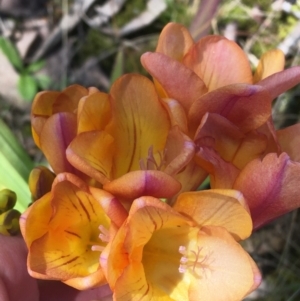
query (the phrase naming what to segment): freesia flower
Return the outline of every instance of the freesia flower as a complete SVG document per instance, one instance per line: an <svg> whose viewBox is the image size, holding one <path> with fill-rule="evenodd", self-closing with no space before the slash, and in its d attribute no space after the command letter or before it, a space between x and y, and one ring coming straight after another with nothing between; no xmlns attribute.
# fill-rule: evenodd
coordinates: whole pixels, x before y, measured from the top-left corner
<svg viewBox="0 0 300 301"><path fill-rule="evenodd" d="M31 205L22 215L20 221L21 231L29 251L27 263L29 274L35 278L55 280L59 280L80 290L98 286L105 284L106 280L103 272L99 264L99 252L103 251L109 241L109 233L110 229L119 225L112 225L109 211L111 207L118 206L106 192L106 198L102 198L103 206L95 200L89 192L88 186L84 182L74 175L65 173L66 174L59 174L54 181L52 190ZM118 218L120 223L125 219L126 213L125 209L119 204ZM99 227L103 235L99 237ZM113 220L118 221L117 217Z"/></svg>
<svg viewBox="0 0 300 301"><path fill-rule="evenodd" d="M32 109L32 130L36 144L41 148L54 172L58 174L62 172L70 172L77 175L91 185L101 187L125 200L135 198L142 195L145 191L156 197L170 198L181 189L181 181L174 178L191 160L194 154L194 145L190 138L177 126L172 126L166 109L159 98L152 82L144 76L130 74L122 77L113 84L109 94L103 93L94 88L86 89L77 85L70 86L62 92L53 92L45 91L38 94L35 98ZM46 185L39 183L40 175L45 175L45 171L37 172L31 185L33 192L38 190L38 186ZM132 182L129 195L125 193L128 189L122 185Z"/></svg>
<svg viewBox="0 0 300 301"><path fill-rule="evenodd" d="M110 244L101 254L100 261L114 295L114 300L120 301L151 300L216 300L220 301L240 300L257 287L260 282L260 274L254 262L236 240L243 239L250 235L252 228L252 223L245 201L239 192L231 190L213 190L197 192L187 192L180 195L173 208L159 200L155 198L146 196L136 199L132 204L128 217ZM97 190L93 189L92 193L97 198Z"/></svg>
<svg viewBox="0 0 300 301"><path fill-rule="evenodd" d="M300 82L300 66L284 70L284 54L278 50L271 50L263 55L253 76L246 54L236 43L220 36L207 36L195 43L192 39L187 29L178 24L170 23L165 27L160 36L157 47L156 53L147 53L142 56L142 64L154 78L158 92L165 98L167 103L172 102L173 110L169 110L170 115L178 117L173 123L179 124L195 143L197 150L193 161L210 174L212 188L231 188L241 190L245 195L250 208L255 228L260 226L287 212L299 207L300 201L293 196L298 185L282 185L286 183L285 175L297 169L299 160L298 152L300 127L296 125L276 132L271 119L271 110L272 100L285 91L296 85ZM252 191L267 191L273 184L280 188L277 192L277 197L273 197L267 201L264 195ZM272 184L269 179L269 172L271 168L278 177ZM252 174L255 174L255 182L250 185L246 181L253 178ZM267 154L271 154L268 158L263 159ZM254 165L260 173L254 171ZM297 183L297 176L292 182ZM287 152L290 158L282 152ZM273 162L270 167L267 162ZM293 202L288 201L293 198Z"/></svg>

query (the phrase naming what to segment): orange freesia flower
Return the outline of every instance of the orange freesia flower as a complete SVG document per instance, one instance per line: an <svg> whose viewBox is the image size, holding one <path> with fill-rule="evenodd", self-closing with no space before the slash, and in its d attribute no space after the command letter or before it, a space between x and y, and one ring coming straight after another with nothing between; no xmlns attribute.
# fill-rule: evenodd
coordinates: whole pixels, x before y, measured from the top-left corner
<svg viewBox="0 0 300 301"><path fill-rule="evenodd" d="M96 186L103 185L105 190L111 192L125 200L135 198L146 193L156 197L170 198L181 189L181 180L174 179L191 160L194 154L194 144L188 136L177 126L172 126L166 109L159 98L151 81L145 77L138 75L130 74L122 77L113 84L109 94L103 93L94 88L86 89L77 85L70 86L61 93L45 91L38 94L34 101L32 111L32 130L36 143L44 153L55 173L70 172L77 175L91 185ZM38 181L32 181L32 192L38 189L33 185L40 185ZM125 189L128 183L132 183L130 189ZM125 192L130 190L129 195Z"/></svg>
<svg viewBox="0 0 300 301"><path fill-rule="evenodd" d="M235 43L219 36L208 36L194 43L187 29L178 24L172 23L166 26L160 36L157 47L156 53L147 53L142 56L142 62L144 66L155 79L157 89L162 97L166 97L166 103L172 103L173 110L169 110L170 115L178 119L173 118L175 124L179 124L194 141L197 149L194 161L210 174L212 188L232 188L241 190L246 196L256 228L285 213L300 206L300 200L293 197L295 188L290 185L286 187L281 186L286 181L285 176L293 170L297 170L299 161L298 150L299 145L298 138L300 129L298 125L279 131L275 131L271 118L271 103L278 95L294 86L300 82L300 66L284 70L284 55L278 50L272 50L262 56L254 75L252 74L248 60L240 47ZM246 184L247 179L252 178L249 166L252 166L251 172L256 175L255 181L258 191L268 191L273 184L281 187L276 196L266 201L263 194L259 195L250 191L255 185ZM272 183L267 179L271 168L277 176L276 181ZM257 167L260 173L254 173L253 165ZM267 158L260 162L269 153L274 153ZM267 167L271 161L273 166ZM281 152L287 152L290 157ZM288 201L293 198L293 202Z"/></svg>
<svg viewBox="0 0 300 301"><path fill-rule="evenodd" d="M152 197L142 197L135 200L132 205L128 217L115 236L110 245L101 255L100 261L114 295L114 300L120 301L151 300L227 300L240 300L257 287L260 282L260 274L254 262L236 241L248 237L252 229L252 222L243 198L239 192L231 190L224 191L212 190L211 191L189 192L180 195L173 208L157 199ZM97 190L92 190L93 195L97 198Z"/></svg>
<svg viewBox="0 0 300 301"><path fill-rule="evenodd" d="M247 56L237 44L221 36L207 36L195 43L186 28L179 24L169 23L163 30L160 36L155 53L146 53L142 56L141 61L146 70L153 76L157 91L165 103L169 113L172 124L176 125L196 143L196 147L200 148L207 143L211 145L216 137L220 138L219 130L228 133L234 128L230 137L217 142L217 150L226 160L238 150L238 168L248 163L250 158L257 158L266 151L272 139L272 134L265 129L271 116L271 108L272 100L282 93L300 82L300 67L295 67L282 71L284 67L284 54L278 50L272 50L262 56L254 75L253 76ZM195 189L196 181L190 172L189 165L181 175L185 179L190 178L189 183L184 183L188 189ZM197 170L193 161L191 161L192 168L196 179L206 175L201 168ZM213 138L205 138L207 131L214 132ZM250 149L250 156L245 151L246 147ZM200 164L202 168L207 171L207 166ZM220 116L210 116L206 114L214 114ZM221 126L227 126L224 130ZM237 149L241 145L241 150Z"/></svg>
<svg viewBox="0 0 300 301"><path fill-rule="evenodd" d="M118 224L113 227L121 225L127 214L124 208L114 202L113 197L107 194L102 198L103 206L96 201L89 192L88 188L85 183L74 175L65 173L67 174L59 174L54 181L52 191L47 193L41 198L32 204L22 215L20 221L21 231L28 248L29 252L27 264L30 275L36 278L55 280L59 280L80 290L98 286L107 282L102 269L99 264L99 252L103 251L109 240L109 232L112 227L110 215L111 209L117 206L119 210L114 212L114 219ZM101 239L98 237L99 231L99 226L102 232Z"/></svg>

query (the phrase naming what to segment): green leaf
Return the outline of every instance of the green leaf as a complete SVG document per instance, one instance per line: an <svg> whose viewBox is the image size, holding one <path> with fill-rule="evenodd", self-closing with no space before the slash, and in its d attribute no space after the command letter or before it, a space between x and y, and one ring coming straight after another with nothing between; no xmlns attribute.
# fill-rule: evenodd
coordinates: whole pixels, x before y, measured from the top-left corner
<svg viewBox="0 0 300 301"><path fill-rule="evenodd" d="M111 74L110 78L110 82L111 84L124 73L124 54L123 49L120 49L117 54Z"/></svg>
<svg viewBox="0 0 300 301"><path fill-rule="evenodd" d="M19 143L16 139L14 135L2 120L0 118L0 185L0 189L7 188L13 191L17 194L17 205L14 207L22 213L27 207L31 200L31 197L27 182L29 174L33 167L33 163L26 152Z"/></svg>
<svg viewBox="0 0 300 301"><path fill-rule="evenodd" d="M36 94L38 90L37 82L36 82L35 78L28 74L22 74L19 79L18 82L18 90L21 96L27 101L31 101L34 97Z"/></svg>
<svg viewBox="0 0 300 301"><path fill-rule="evenodd" d="M29 73L33 73L38 71L44 67L45 65L45 61L43 60L39 60L41 61L37 61L29 65L26 69L27 72Z"/></svg>
<svg viewBox="0 0 300 301"><path fill-rule="evenodd" d="M21 58L16 48L9 39L8 39L4 37L0 37L0 48L5 55L13 66L20 71L24 70L23 69L23 63Z"/></svg>
<svg viewBox="0 0 300 301"><path fill-rule="evenodd" d="M51 83L51 78L49 76L45 75L36 75L35 78L39 87L44 90L49 88L49 87Z"/></svg>

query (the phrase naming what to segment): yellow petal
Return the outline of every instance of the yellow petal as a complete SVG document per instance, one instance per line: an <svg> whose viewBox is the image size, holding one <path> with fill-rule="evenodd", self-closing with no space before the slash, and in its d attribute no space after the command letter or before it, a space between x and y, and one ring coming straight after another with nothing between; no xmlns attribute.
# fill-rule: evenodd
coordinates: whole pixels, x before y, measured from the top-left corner
<svg viewBox="0 0 300 301"><path fill-rule="evenodd" d="M111 178L111 172L113 161L113 156L115 153L114 139L110 135L103 131L90 131L81 133L75 137L68 147L66 152L66 156L69 162L75 167L79 170L93 178L102 184L108 181L109 178Z"/></svg>
<svg viewBox="0 0 300 301"><path fill-rule="evenodd" d="M189 32L183 25L175 23L168 23L163 29L159 37L157 46L156 51L164 54L176 60L181 61L184 56L194 43L194 42Z"/></svg>
<svg viewBox="0 0 300 301"><path fill-rule="evenodd" d="M231 236L226 230L220 227L215 227L209 226L204 228L199 232L197 248L195 252L198 250L202 258L195 270L190 272L191 284L189 291L189 300L194 301L198 300L217 301L231 301L242 300L249 292L253 288L254 284L258 285L258 281L254 280L258 277L257 272L257 268L253 270L253 262L249 260L249 255L243 249Z"/></svg>
<svg viewBox="0 0 300 301"><path fill-rule="evenodd" d="M85 88L79 85L71 85L62 91L57 97L54 102L52 107L53 109L53 115L54 113L65 112L76 113L77 111L77 107L80 99L88 94L88 90Z"/></svg>
<svg viewBox="0 0 300 301"><path fill-rule="evenodd" d="M131 74L125 75L118 79L113 85L110 92L111 97L112 119L111 123L105 130L114 138L115 146L117 150L114 160L113 178L117 178L125 174L129 171L140 170L140 159L147 157L149 148L152 147L154 153L164 150L167 135L170 127L170 122L166 112L159 100L153 84L150 80L145 77L138 75Z"/></svg>
<svg viewBox="0 0 300 301"><path fill-rule="evenodd" d="M277 49L273 49L263 54L259 62L255 73L253 77L253 82L256 83L261 80L275 73L282 71L284 68L285 62L285 58L284 54L281 50Z"/></svg>
<svg viewBox="0 0 300 301"><path fill-rule="evenodd" d="M237 239L244 239L250 236L252 229L252 222L248 207L242 194L235 190L230 190L213 189L205 191L186 192L179 195L173 207L177 211L188 216L196 222L200 226L212 225L224 227L229 232Z"/></svg>
<svg viewBox="0 0 300 301"><path fill-rule="evenodd" d="M84 289L100 285L106 282L103 272L100 267L99 262L99 251L92 251L92 246L106 246L99 238L99 232L98 227L101 225L107 229L109 228L110 222L99 203L88 193L86 184L71 174L61 174L55 180L52 191L36 202L28 209L28 213L24 217L22 223L22 233L29 247L28 268L31 275L38 278L47 279L54 279L64 281L78 289ZM68 177L72 182L68 181Z"/></svg>
<svg viewBox="0 0 300 301"><path fill-rule="evenodd" d="M50 117L53 113L52 106L56 99L60 94L60 92L54 91L42 91L37 94L33 100L31 112L32 116L45 116Z"/></svg>
<svg viewBox="0 0 300 301"><path fill-rule="evenodd" d="M49 192L40 199L35 202L21 215L20 220L20 227L22 234L28 248L32 243L32 242L44 235L47 231L49 222L51 218L52 214L51 203L50 204L51 198L51 193Z"/></svg>
<svg viewBox="0 0 300 301"><path fill-rule="evenodd" d="M111 116L110 110L110 106L108 98L108 94L100 92L96 92L80 99L78 106L78 128L77 132L78 134L85 131L102 130L107 124Z"/></svg>

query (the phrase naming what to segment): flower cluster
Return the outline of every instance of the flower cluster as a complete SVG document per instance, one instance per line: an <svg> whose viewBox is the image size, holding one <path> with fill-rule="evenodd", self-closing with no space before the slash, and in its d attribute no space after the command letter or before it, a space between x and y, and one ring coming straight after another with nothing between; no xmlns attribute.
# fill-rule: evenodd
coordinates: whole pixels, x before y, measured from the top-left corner
<svg viewBox="0 0 300 301"><path fill-rule="evenodd" d="M284 70L284 55L276 50L265 53L253 75L246 56L237 44L219 36L208 36L195 43L186 28L178 24L170 23L162 30L155 53L145 53L140 60L154 81L140 75L128 73L114 82L108 94L95 89L73 85L60 92L45 91L38 94L33 103L31 120L34 140L46 157L52 169L37 167L32 171L29 183L34 202L20 218L21 230L29 251L28 271L35 278L59 280L80 290L96 287L109 283L115 301L148 300L241 300L259 285L261 278L258 268L238 242L249 237L253 230L300 206L297 188L300 182L300 159L297 152L299 125L276 131L272 122L271 113L272 99L300 82L300 66ZM196 189L209 176L212 189L200 191Z"/></svg>

